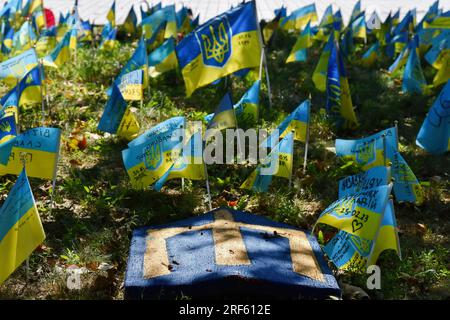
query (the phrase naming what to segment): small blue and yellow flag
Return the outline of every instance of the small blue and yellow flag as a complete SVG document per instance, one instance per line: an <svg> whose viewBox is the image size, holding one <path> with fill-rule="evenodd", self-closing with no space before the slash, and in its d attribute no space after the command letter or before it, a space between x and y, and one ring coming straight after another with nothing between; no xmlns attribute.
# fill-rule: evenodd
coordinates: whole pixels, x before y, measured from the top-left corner
<svg viewBox="0 0 450 320"><path fill-rule="evenodd" d="M176 13L177 31L180 33L187 34L192 31L191 26L191 20L190 20L188 8L185 7L185 6L181 6L183 7L177 12Z"/></svg>
<svg viewBox="0 0 450 320"><path fill-rule="evenodd" d="M128 107L125 112L119 125L119 127L117 130L117 135L124 138L129 141L130 141L136 138L140 129L140 126L137 120L135 113L136 109L134 108Z"/></svg>
<svg viewBox="0 0 450 320"><path fill-rule="evenodd" d="M293 163L293 143L294 137L292 132L290 132L274 147L266 158L262 160L261 164L257 166L257 167L243 183L240 188L243 189L253 190L257 192L268 192L273 176L276 176L290 179L292 175Z"/></svg>
<svg viewBox="0 0 450 320"><path fill-rule="evenodd" d="M16 125L18 122L18 104L19 106L18 87L14 87L6 94L1 98L0 103L1 108L0 111L0 117L8 116L12 116L11 115L15 117Z"/></svg>
<svg viewBox="0 0 450 320"><path fill-rule="evenodd" d="M50 27L52 28L42 30L39 38L36 44L36 52L40 55L44 55L56 46L56 27Z"/></svg>
<svg viewBox="0 0 450 320"><path fill-rule="evenodd" d="M185 130L186 126L186 122L185 117L178 116L180 117L174 117L166 120L158 124L145 132L141 135L135 139L128 143L128 147L132 147L144 143L153 139L157 139L160 141L170 140L175 132L179 130Z"/></svg>
<svg viewBox="0 0 450 320"><path fill-rule="evenodd" d="M14 115L10 115L8 116L2 116L0 119L0 164L7 165L13 147L16 139L17 134L16 127L16 123Z"/></svg>
<svg viewBox="0 0 450 320"><path fill-rule="evenodd" d="M166 19L166 26L164 34L164 39L167 39L171 37L177 38L177 21L176 14L175 5L169 5L165 7L160 10L164 12L164 15Z"/></svg>
<svg viewBox="0 0 450 320"><path fill-rule="evenodd" d="M372 241L376 239L377 233L385 211L386 206L389 201L389 197L392 188L392 184L377 187L356 193L337 200L322 212L316 223L323 223L344 231L355 236Z"/></svg>
<svg viewBox="0 0 450 320"><path fill-rule="evenodd" d="M117 27L114 27L107 35L107 36L103 38L101 43L100 45L100 49L105 50L112 50L116 47L118 46L118 41L116 40L117 32L118 31Z"/></svg>
<svg viewBox="0 0 450 320"><path fill-rule="evenodd" d="M39 103L42 101L42 94L41 89L42 91L41 85L42 81L41 68L38 66L28 72L24 77L18 84L19 100L19 106L28 104Z"/></svg>
<svg viewBox="0 0 450 320"><path fill-rule="evenodd" d="M69 47L70 43L71 31L68 31L61 40L52 51L52 52L43 58L43 65L49 67L57 68L60 67L70 59L70 51Z"/></svg>
<svg viewBox="0 0 450 320"><path fill-rule="evenodd" d="M285 14L287 12L280 10L275 13L275 18L273 19L264 26L262 30L263 39L265 44L268 44L274 33L278 28L280 24L280 20L286 16L281 15L284 13Z"/></svg>
<svg viewBox="0 0 450 320"><path fill-rule="evenodd" d="M353 21L351 26L352 30L353 37L355 38L359 38L365 40L367 39L366 24L365 20L365 16L363 13L362 15Z"/></svg>
<svg viewBox="0 0 450 320"><path fill-rule="evenodd" d="M111 94L108 100L103 113L99 122L97 129L100 131L107 132L113 134L117 132L122 121L127 107L127 103L124 99L117 85L113 83L112 88Z"/></svg>
<svg viewBox="0 0 450 320"><path fill-rule="evenodd" d="M327 95L326 110L335 120L338 126L346 128L354 128L358 126L358 122L356 116L352 103L348 81L342 57L337 46L337 42L333 42L329 58L327 74L327 81L326 85L327 91Z"/></svg>
<svg viewBox="0 0 450 320"><path fill-rule="evenodd" d="M13 52L19 53L32 48L37 40L37 37L30 22L31 21L25 21L17 32L15 32L13 39Z"/></svg>
<svg viewBox="0 0 450 320"><path fill-rule="evenodd" d="M435 17L432 21L428 23L426 21L424 24L424 28L430 28L439 29L437 28L446 29L450 29L450 11L445 11L447 12L444 12Z"/></svg>
<svg viewBox="0 0 450 320"><path fill-rule="evenodd" d="M258 67L260 63L262 45L260 41L259 27L259 23L256 18L256 3L252 1L240 5L208 21L186 36L176 47L176 51L179 63L185 83L187 96L191 95L195 89L202 87L215 81L220 78L233 73L241 69Z"/></svg>
<svg viewBox="0 0 450 320"><path fill-rule="evenodd" d="M165 28L167 20L165 15L165 11L161 10L157 10L157 11L146 17L142 19L141 24L142 28L143 36L147 43L149 45L156 41L160 34L165 32ZM163 38L164 34L160 37Z"/></svg>
<svg viewBox="0 0 450 320"><path fill-rule="evenodd" d="M38 65L38 58L36 53L34 49L30 49L20 54L0 63L0 79L5 79L6 83L11 84L11 87L16 85L18 81L24 77L29 71Z"/></svg>
<svg viewBox="0 0 450 320"><path fill-rule="evenodd" d="M352 22L360 16L362 12L361 9L361 2L362 1L358 0L357 4L356 2L355 4L351 14L350 21L351 22Z"/></svg>
<svg viewBox="0 0 450 320"><path fill-rule="evenodd" d="M177 68L178 64L177 57L175 51L175 39L171 37L165 41L162 45L150 53L148 57L149 75L152 77L156 77L163 73Z"/></svg>
<svg viewBox="0 0 450 320"><path fill-rule="evenodd" d="M427 151L433 154L441 154L450 151L450 79L445 86L444 86L439 95L434 102L425 119L417 136L416 144Z"/></svg>
<svg viewBox="0 0 450 320"><path fill-rule="evenodd" d="M302 31L299 36L286 61L286 63L298 61L306 61L307 59L307 49L311 47L312 45L312 35L310 25L310 21Z"/></svg>
<svg viewBox="0 0 450 320"><path fill-rule="evenodd" d="M361 173L344 178L339 181L339 190L338 197L341 198L345 197L349 195L384 185L388 185L391 179L391 171L390 167L382 166L378 166L370 169Z"/></svg>
<svg viewBox="0 0 450 320"><path fill-rule="evenodd" d="M319 60L313 73L312 78L316 88L324 93L326 91L327 77L327 72L328 66L331 50L334 44L334 36L332 33L329 37L327 42L323 48Z"/></svg>
<svg viewBox="0 0 450 320"><path fill-rule="evenodd" d="M319 24L319 28L330 26L334 21L332 6L333 5L329 5L325 10L321 20Z"/></svg>
<svg viewBox="0 0 450 320"><path fill-rule="evenodd" d="M261 143L261 147L272 148L278 143L279 139L285 136L289 133L294 132L294 140L300 141L306 143L307 132L310 121L310 106L311 104L309 100L305 100L290 114L282 121L270 136Z"/></svg>
<svg viewBox="0 0 450 320"><path fill-rule="evenodd" d="M44 14L44 9L43 0L31 0L31 4L29 8L29 15L33 16L35 18L37 27L40 29L42 29L46 27L46 22Z"/></svg>
<svg viewBox="0 0 450 320"><path fill-rule="evenodd" d="M2 46L2 52L6 54L8 54L11 52L13 45L13 40L15 32L13 28L8 25L9 27L5 32L3 39Z"/></svg>
<svg viewBox="0 0 450 320"><path fill-rule="evenodd" d="M61 130L56 128L42 127L37 127L20 133L17 137L7 165L0 165L0 175L11 174L19 175L23 167L23 162L25 160L28 176L43 179L54 179L56 176L59 153Z"/></svg>
<svg viewBox="0 0 450 320"><path fill-rule="evenodd" d="M411 48L407 62L404 70L403 77L402 88L403 92L412 93L423 93L424 90L427 84L424 76L418 56L417 52L418 48Z"/></svg>
<svg viewBox="0 0 450 320"><path fill-rule="evenodd" d="M213 116L209 122L207 129L213 129L222 130L228 128L236 128L237 124L236 117L230 93L226 93L224 97L223 97L215 111Z"/></svg>
<svg viewBox="0 0 450 320"><path fill-rule="evenodd" d="M116 21L115 4L115 0L113 0L113 1L112 5L107 14L107 19L111 24L114 27L116 25Z"/></svg>
<svg viewBox="0 0 450 320"><path fill-rule="evenodd" d="M0 285L20 266L45 239L45 234L37 209L25 168L23 168L17 180L0 210L0 261L2 261L2 266L0 269Z"/></svg>
<svg viewBox="0 0 450 320"><path fill-rule="evenodd" d="M318 18L316 10L315 3L305 6L294 11L288 16L281 19L280 26L282 29L289 30L294 30L292 29L301 30L309 22L314 22L318 21Z"/></svg>
<svg viewBox="0 0 450 320"><path fill-rule="evenodd" d="M259 105L260 101L259 96L261 83L258 79L234 106L234 109L237 120L242 123L242 125L246 126L257 123L259 116Z"/></svg>
<svg viewBox="0 0 450 320"><path fill-rule="evenodd" d="M137 17L133 6L131 6L129 12L123 25L123 27L127 33L133 34L134 33L137 31Z"/></svg>
<svg viewBox="0 0 450 320"><path fill-rule="evenodd" d="M141 38L136 49L131 57L121 71L117 77L114 82L117 85L119 85L121 80L120 80L122 76L132 71L140 69L144 70L144 75L147 71L147 52L146 45L145 41ZM144 86L145 88L147 85L145 81L146 77L144 76Z"/></svg>
<svg viewBox="0 0 450 320"><path fill-rule="evenodd" d="M381 54L379 41L377 41L364 53L361 59L361 64L364 66L368 67L373 66Z"/></svg>
<svg viewBox="0 0 450 320"><path fill-rule="evenodd" d="M130 147L122 151L122 156L125 168L130 178L133 187L139 189L143 189L159 180L171 168L178 156L182 147L181 141L182 133L177 130L171 132L169 140L161 140L160 137L154 137L152 136L144 142Z"/></svg>
<svg viewBox="0 0 450 320"><path fill-rule="evenodd" d="M154 184L154 188L157 192L161 190L166 181L177 178L184 178L192 180L202 180L206 179L205 170L205 165L203 161L203 143L201 133L201 131L197 131L187 139L187 143L184 144L179 156L167 172Z"/></svg>
<svg viewBox="0 0 450 320"><path fill-rule="evenodd" d="M124 100L129 101L138 101L143 99L143 69L138 69L125 74L120 78L120 82L118 86L122 95Z"/></svg>

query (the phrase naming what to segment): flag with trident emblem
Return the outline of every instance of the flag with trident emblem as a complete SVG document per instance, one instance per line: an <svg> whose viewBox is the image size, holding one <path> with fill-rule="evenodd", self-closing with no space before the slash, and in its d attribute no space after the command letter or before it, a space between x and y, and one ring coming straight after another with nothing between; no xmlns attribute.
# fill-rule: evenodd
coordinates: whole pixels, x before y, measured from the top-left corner
<svg viewBox="0 0 450 320"><path fill-rule="evenodd" d="M261 37L256 14L256 3L252 1L240 5L210 20L185 37L176 47L176 52L185 83L187 94L188 97L197 89L213 82L218 79L242 69L247 68L259 67L261 55Z"/></svg>

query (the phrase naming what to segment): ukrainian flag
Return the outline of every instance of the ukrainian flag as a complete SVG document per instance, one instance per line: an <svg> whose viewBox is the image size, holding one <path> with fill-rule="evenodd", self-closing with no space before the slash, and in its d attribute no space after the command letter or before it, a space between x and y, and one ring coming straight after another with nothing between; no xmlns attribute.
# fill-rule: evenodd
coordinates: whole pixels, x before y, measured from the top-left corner
<svg viewBox="0 0 450 320"><path fill-rule="evenodd" d="M122 151L122 156L125 168L130 178L132 186L135 188L143 189L159 180L172 166L175 162L176 158L179 153L182 146L179 139L173 137L174 132L172 131L169 139L162 140L160 137L151 137L143 143L130 147Z"/></svg>
<svg viewBox="0 0 450 320"><path fill-rule="evenodd" d="M188 34L191 30L191 22L188 14L188 10L187 8L183 6L176 14L176 19L178 32L185 34Z"/></svg>
<svg viewBox="0 0 450 320"><path fill-rule="evenodd" d="M277 176L289 179L292 175L293 161L293 133L290 132L274 147L270 153L254 171L250 175L239 188L244 189L253 190L257 192L268 192L268 190L272 180L272 176Z"/></svg>
<svg viewBox="0 0 450 320"><path fill-rule="evenodd" d="M29 15L31 15L35 17L36 23L39 29L42 29L46 27L46 22L44 14L44 11L43 0L32 0L31 6L29 8Z"/></svg>
<svg viewBox="0 0 450 320"><path fill-rule="evenodd" d="M408 44L408 45L403 48L393 63L388 69L389 73L393 73L400 69L401 67L405 65L408 60L408 57L411 50L415 50L416 48L416 42L417 38L413 38Z"/></svg>
<svg viewBox="0 0 450 320"><path fill-rule="evenodd" d="M380 45L378 41L370 47L363 55L361 59L361 64L367 67L373 66L377 59L379 58L380 54Z"/></svg>
<svg viewBox="0 0 450 320"><path fill-rule="evenodd" d="M216 109L214 114L212 118L208 124L208 129L213 129L222 130L228 128L236 128L237 126L236 117L230 93L227 93L222 99L219 104L219 105Z"/></svg>
<svg viewBox="0 0 450 320"><path fill-rule="evenodd" d="M2 52L7 54L11 52L13 46L14 30L11 26L9 29L7 29L3 38L2 48Z"/></svg>
<svg viewBox="0 0 450 320"><path fill-rule="evenodd" d="M13 115L15 118L16 123L18 123L18 88L14 87L5 95L1 98L0 103L1 107L0 114L1 117Z"/></svg>
<svg viewBox="0 0 450 320"><path fill-rule="evenodd" d="M404 71L403 77L402 88L403 92L412 93L422 93L426 86L426 81L421 67L416 48L413 48L410 52Z"/></svg>
<svg viewBox="0 0 450 320"><path fill-rule="evenodd" d="M355 236L344 231L339 231L327 244L324 248L324 251L333 263L340 269L352 269L363 270L366 266L375 264L380 254L386 250L395 250L401 259L401 253L393 204L393 200L389 200L386 206L382 221L378 231L378 235L375 241L372 241Z"/></svg>
<svg viewBox="0 0 450 320"><path fill-rule="evenodd" d="M363 13L362 15L352 22L352 29L353 37L356 38L360 38L366 40L367 36L366 27L365 16Z"/></svg>
<svg viewBox="0 0 450 320"><path fill-rule="evenodd" d="M317 89L321 91L325 91L327 82L327 73L328 65L331 49L334 45L334 36L331 34L328 39L328 40L323 49L320 57L312 76L312 79Z"/></svg>
<svg viewBox="0 0 450 320"><path fill-rule="evenodd" d="M102 43L100 44L100 48L106 50L112 50L117 46L118 42L116 39L117 33L117 27L116 27L112 29L106 37L102 39Z"/></svg>
<svg viewBox="0 0 450 320"><path fill-rule="evenodd" d="M120 85L121 77L124 75L132 71L140 69L144 70L144 75L147 71L147 52L146 45L145 41L141 38L135 51L132 56L127 63L122 69L118 76L114 82L116 85ZM146 77L144 77L144 87L148 86L145 81Z"/></svg>
<svg viewBox="0 0 450 320"><path fill-rule="evenodd" d="M340 10L338 10L333 16L333 28L338 31L340 32L344 26L343 24L343 20L342 15Z"/></svg>
<svg viewBox="0 0 450 320"><path fill-rule="evenodd" d="M302 31L295 44L291 51L291 52L286 61L286 63L298 61L306 61L307 59L307 48L310 48L312 45L312 37L310 25L310 21L308 23L303 31Z"/></svg>
<svg viewBox="0 0 450 320"><path fill-rule="evenodd" d="M142 31L143 31L143 35L148 44L152 44L165 27L166 23L165 11L159 10L149 16L145 18L141 21Z"/></svg>
<svg viewBox="0 0 450 320"><path fill-rule="evenodd" d="M294 29L299 30L303 28L308 22L308 21L312 22L316 22L318 19L315 4L311 4L304 7L298 9L292 12L289 16L282 19L280 25L281 29L290 30Z"/></svg>
<svg viewBox="0 0 450 320"><path fill-rule="evenodd" d="M136 32L137 20L137 18L133 7L132 5L125 21L123 26L126 32L132 34Z"/></svg>
<svg viewBox="0 0 450 320"><path fill-rule="evenodd" d="M361 1L359 0L355 5L352 11L351 17L350 18L350 22L352 22L360 16L362 12L361 9Z"/></svg>
<svg viewBox="0 0 450 320"><path fill-rule="evenodd" d="M69 47L70 43L71 31L68 31L63 38L52 51L51 53L43 58L43 64L44 66L57 68L61 66L65 63L70 60L70 51Z"/></svg>
<svg viewBox="0 0 450 320"><path fill-rule="evenodd" d="M38 59L36 53L34 49L30 49L20 54L1 63L0 64L0 79L5 79L4 81L11 84L16 85L18 80L22 79L29 71L38 65Z"/></svg>
<svg viewBox="0 0 450 320"><path fill-rule="evenodd" d="M56 173L59 153L61 130L56 128L38 127L26 131L18 135L7 165L0 165L0 175L11 174L19 175L23 167L23 163L22 159L25 159L27 171L30 177L45 179L52 179L56 177Z"/></svg>
<svg viewBox="0 0 450 320"><path fill-rule="evenodd" d="M51 27L50 29L46 29L42 30L41 34L36 44L36 49L37 53L42 54L43 54L55 47L56 43L56 27Z"/></svg>
<svg viewBox="0 0 450 320"><path fill-rule="evenodd" d="M273 34L280 24L280 20L285 16L282 15L283 11L279 10L276 14L275 18L269 22L264 26L262 32L265 45L266 44L268 44Z"/></svg>
<svg viewBox="0 0 450 320"><path fill-rule="evenodd" d="M443 50L443 51L440 55L436 63L436 64L441 65L441 66L433 79L433 86L436 87L450 79L450 50Z"/></svg>
<svg viewBox="0 0 450 320"><path fill-rule="evenodd" d="M97 129L100 131L107 132L113 134L117 132L124 116L127 106L127 102L124 100L119 88L113 83L111 94L108 100L103 113L99 122Z"/></svg>
<svg viewBox="0 0 450 320"><path fill-rule="evenodd" d="M329 26L334 22L332 7L330 4L326 9L322 18L319 24L319 28L321 28Z"/></svg>
<svg viewBox="0 0 450 320"><path fill-rule="evenodd" d="M358 124L351 100L351 96L343 60L336 43L333 42L329 59L327 75L327 99L326 108L329 113L337 120L337 124L346 128L353 128L359 125Z"/></svg>
<svg viewBox="0 0 450 320"><path fill-rule="evenodd" d="M306 141L307 130L310 122L310 100L305 100L288 116L282 121L270 136L261 143L261 147L272 148L277 144L279 139L285 136L289 133L294 132L294 139L305 143Z"/></svg>
<svg viewBox="0 0 450 320"><path fill-rule="evenodd" d="M2 116L0 119L0 164L7 165L9 158L11 152L16 139L17 134L16 127L16 123L14 115L8 116Z"/></svg>
<svg viewBox="0 0 450 320"><path fill-rule="evenodd" d="M69 48L72 50L76 50L77 46L78 34L79 27L78 25L74 25L71 29L70 33L70 37Z"/></svg>
<svg viewBox="0 0 450 320"><path fill-rule="evenodd" d="M383 143L383 135L386 135L386 145L389 144L395 149L397 149L397 136L396 129L392 127L365 138L354 140L350 140L336 139L335 146L337 156L346 158L359 164L363 167L364 171L377 166L384 166ZM389 153L387 156L386 162L392 162L392 159L388 157Z"/></svg>
<svg viewBox="0 0 450 320"><path fill-rule="evenodd" d="M175 51L175 39L171 37L165 41L162 45L150 53L148 57L149 75L152 77L156 77L163 73L177 68L178 63Z"/></svg>
<svg viewBox="0 0 450 320"><path fill-rule="evenodd" d="M185 37L177 46L176 49L178 60L186 86L187 96L191 95L195 89L202 87L241 69L258 67L260 65L261 49L259 23L256 19L256 3L252 1L240 5L210 20Z"/></svg>
<svg viewBox="0 0 450 320"><path fill-rule="evenodd" d="M107 14L107 19L111 24L114 27L116 23L115 20L116 20L115 13L115 0L113 0L112 6L111 7Z"/></svg>
<svg viewBox="0 0 450 320"><path fill-rule="evenodd" d="M45 239L45 235L25 169L21 169L21 173L0 210L0 260L2 263L0 270L0 285L18 268Z"/></svg>
<svg viewBox="0 0 450 320"><path fill-rule="evenodd" d="M164 39L167 39L171 37L177 37L177 21L176 14L175 5L171 5L164 7L162 10L166 19L166 26L164 35Z"/></svg>
<svg viewBox="0 0 450 320"><path fill-rule="evenodd" d="M353 194L338 200L333 203L321 213L316 223L323 223L344 231L355 236L371 241L375 240L388 202L392 187L391 184L373 188L368 190Z"/></svg>
<svg viewBox="0 0 450 320"><path fill-rule="evenodd" d="M180 116L181 117L174 117L166 120L153 127L132 141L128 143L128 147L133 147L151 140L152 139L157 139L160 141L171 140L173 133L179 130L183 130L186 126L186 122L185 118Z"/></svg>
<svg viewBox="0 0 450 320"><path fill-rule="evenodd" d="M242 122L243 125L246 126L257 123L259 116L259 103L260 101L259 96L261 83L260 79L254 82L254 83L247 92L243 95L241 99L238 103L234 105L234 110L237 120Z"/></svg>
<svg viewBox="0 0 450 320"><path fill-rule="evenodd" d="M430 28L439 29L437 28L444 29L449 29L450 27L450 11L445 11L447 12L442 13L435 18L429 23L425 22L424 24L424 28Z"/></svg>
<svg viewBox="0 0 450 320"><path fill-rule="evenodd" d="M41 70L39 66L37 66L27 73L23 79L18 83L19 89L19 105L23 105L33 103L38 103L42 101L41 82L42 78L41 74Z"/></svg>
<svg viewBox="0 0 450 320"><path fill-rule="evenodd" d="M143 99L143 69L139 69L130 72L124 75L120 78L120 82L119 86L118 86L123 97L127 101L138 101Z"/></svg>
<svg viewBox="0 0 450 320"><path fill-rule="evenodd" d="M190 138L189 136L187 143L183 147L183 149L177 159L167 171L154 185L154 189L157 191L161 190L166 181L177 178L184 178L192 180L202 180L206 179L205 170L205 165L203 161L203 144L201 132L197 130Z"/></svg>

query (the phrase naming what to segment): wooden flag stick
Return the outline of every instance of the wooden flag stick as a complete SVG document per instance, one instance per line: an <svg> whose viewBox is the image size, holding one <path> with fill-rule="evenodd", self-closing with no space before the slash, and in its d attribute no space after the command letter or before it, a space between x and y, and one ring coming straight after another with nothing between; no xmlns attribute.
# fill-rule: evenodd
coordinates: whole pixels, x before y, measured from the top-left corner
<svg viewBox="0 0 450 320"><path fill-rule="evenodd" d="M41 95L41 100L42 118L42 126L44 126L45 118L45 108L44 101L48 101L47 93L47 89L45 83L44 69L42 61L42 59L39 59L39 66L41 74L41 91L40 89ZM44 89L46 93L46 99L44 100L43 91Z"/></svg>
<svg viewBox="0 0 450 320"><path fill-rule="evenodd" d="M290 191L292 188L292 184L293 168L293 164L294 142L294 138L292 141L291 156L292 154L292 162L291 169L289 175L289 185L288 190ZM295 130L290 131L294 134L295 134Z"/></svg>
<svg viewBox="0 0 450 320"><path fill-rule="evenodd" d="M269 103L269 107L272 108L272 99L271 90L269 74L268 69L267 61L265 51L265 47L262 48L263 53L265 69L266 76L266 80L268 92Z"/></svg>
<svg viewBox="0 0 450 320"><path fill-rule="evenodd" d="M145 44L146 57L145 66L145 76L144 74L146 81L147 79L147 88L149 99L150 97L150 83L149 70L148 61L147 50L147 46L145 38L145 34L146 34L144 30L143 29L142 38Z"/></svg>
<svg viewBox="0 0 450 320"><path fill-rule="evenodd" d="M264 50L261 50L260 66L259 69L259 79L261 82L262 78L263 65L264 61Z"/></svg>
<svg viewBox="0 0 450 320"><path fill-rule="evenodd" d="M206 186L208 198L209 210L212 211L212 202L210 190L209 178L207 170L206 164L204 161L204 169L206 181Z"/></svg>

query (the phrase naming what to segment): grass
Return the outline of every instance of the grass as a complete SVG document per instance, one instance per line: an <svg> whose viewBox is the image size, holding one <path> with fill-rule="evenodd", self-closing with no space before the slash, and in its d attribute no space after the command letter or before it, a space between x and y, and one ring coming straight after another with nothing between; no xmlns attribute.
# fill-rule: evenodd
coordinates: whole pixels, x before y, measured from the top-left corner
<svg viewBox="0 0 450 320"><path fill-rule="evenodd" d="M30 179L47 238L30 258L30 275L27 281L25 267L21 265L0 288L0 298L51 299L123 299L123 282L132 230L137 227L164 223L204 213L207 209L205 182L187 181L184 193L179 181L170 181L161 193L133 190L122 163L121 152L128 142L115 136L99 133L96 128L106 102L106 89L133 52L137 43L125 38L120 48L108 53L87 47L78 49L77 61L71 61L58 70L47 70L48 99L46 125L62 128L63 138L56 186L55 207L50 211L51 181ZM321 48L317 45L311 49L308 63L284 64L295 39L293 35L278 32L269 49L268 61L274 107L269 108L266 83L262 84L261 128L272 128L302 101L311 95L312 107L311 143L306 175L302 174L303 144L296 142L293 179L293 189L289 191L283 179L275 178L269 194L258 194L238 189L244 178L250 173L251 167L231 165L213 165L208 167L214 206L229 205L310 230L321 211L337 198L338 179L357 172L358 168L339 159L328 149L337 137L361 137L393 125L398 120L402 154L420 181L425 182L426 201L419 207L409 204L395 204L403 259L399 261L394 252L383 252L378 262L382 271L382 290L367 291L372 297L379 299L444 299L450 297L450 218L450 204L449 155L435 156L427 154L415 145L415 137L427 112L440 88L434 89L425 95L409 95L401 93L400 74L392 78L385 72L390 62L385 56L373 68L363 68L354 63L346 63L353 102L361 125L355 132L336 129L319 111L325 104L325 94L316 90L311 79ZM147 95L142 109L137 102L130 103L137 108L142 132L159 122L173 116L184 115L190 120L198 120L213 111L225 91L224 82L198 90L189 98L185 98L183 81L179 72L172 71L151 81L151 96ZM70 264L86 268L82 290L68 290L63 270ZM40 105L21 108L21 130L41 125ZM253 79L232 77L233 97L236 102L251 84ZM341 281L365 288L366 275L352 272L341 273L337 274ZM0 178L1 195L4 200L17 177L7 175ZM434 71L423 60L422 65L429 81ZM111 267L109 271L99 270L103 262ZM85 147L77 142L84 137L87 143Z"/></svg>

